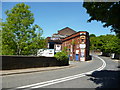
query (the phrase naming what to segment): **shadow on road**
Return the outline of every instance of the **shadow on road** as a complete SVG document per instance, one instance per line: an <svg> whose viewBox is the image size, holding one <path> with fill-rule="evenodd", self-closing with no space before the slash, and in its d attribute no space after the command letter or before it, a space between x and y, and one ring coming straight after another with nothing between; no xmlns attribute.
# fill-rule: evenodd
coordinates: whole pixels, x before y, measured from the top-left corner
<svg viewBox="0 0 120 90"><path fill-rule="evenodd" d="M89 81L90 80L92 81L96 84L100 84L101 85L97 87L96 90L100 88L120 88L119 84L120 82L120 71L108 70L104 70L100 71L96 71L91 74L92 75L86 75L90 77Z"/></svg>

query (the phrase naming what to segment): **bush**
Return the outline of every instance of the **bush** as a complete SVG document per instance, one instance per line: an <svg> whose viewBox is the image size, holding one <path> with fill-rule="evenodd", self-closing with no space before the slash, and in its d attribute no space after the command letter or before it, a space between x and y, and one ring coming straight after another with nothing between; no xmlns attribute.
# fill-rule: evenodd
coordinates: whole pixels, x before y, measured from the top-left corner
<svg viewBox="0 0 120 90"><path fill-rule="evenodd" d="M55 58L61 62L61 64L68 65L68 56L66 52L64 51L60 52L59 52L54 55Z"/></svg>

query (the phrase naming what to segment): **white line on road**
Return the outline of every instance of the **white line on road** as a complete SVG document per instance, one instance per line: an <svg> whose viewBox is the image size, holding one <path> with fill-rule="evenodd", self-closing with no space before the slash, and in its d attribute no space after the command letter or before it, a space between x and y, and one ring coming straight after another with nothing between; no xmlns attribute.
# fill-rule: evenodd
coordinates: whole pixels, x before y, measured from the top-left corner
<svg viewBox="0 0 120 90"><path fill-rule="evenodd" d="M38 88L50 85L58 83L63 82L70 80L71 80L85 76L87 75L85 74L91 74L95 71L99 71L105 68L106 66L106 62L101 58L97 56L93 56L98 58L103 62L102 66L94 70L84 73L75 75L62 78L52 80L39 83L28 85L23 86L15 88L17 89L24 88Z"/></svg>

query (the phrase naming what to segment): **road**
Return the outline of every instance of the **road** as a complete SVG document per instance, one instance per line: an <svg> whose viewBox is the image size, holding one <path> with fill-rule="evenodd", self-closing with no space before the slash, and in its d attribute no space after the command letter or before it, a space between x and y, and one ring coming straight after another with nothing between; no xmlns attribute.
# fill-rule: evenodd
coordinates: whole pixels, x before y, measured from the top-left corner
<svg viewBox="0 0 120 90"><path fill-rule="evenodd" d="M2 88L12 88L12 90L19 89L21 90L21 88L29 89L40 88L93 88L106 87L110 87L108 86L112 84L111 83L107 83L111 80L117 83L113 83L117 85L111 86L112 87L117 87L118 75L119 71L118 70L118 62L112 60L107 57L93 57L93 60L85 62L70 62L70 64L74 64L76 66L74 67L69 68L54 70L50 71L38 72L31 73L19 74L14 75L2 76ZM110 76L110 77L106 79L107 76ZM111 77L110 75L112 75L112 77ZM109 75L107 74L109 73ZM114 80L113 78L114 76ZM97 70L99 71L96 71ZM100 71L101 70L103 71ZM105 76L102 76L103 75ZM107 81L104 81L105 80Z"/></svg>

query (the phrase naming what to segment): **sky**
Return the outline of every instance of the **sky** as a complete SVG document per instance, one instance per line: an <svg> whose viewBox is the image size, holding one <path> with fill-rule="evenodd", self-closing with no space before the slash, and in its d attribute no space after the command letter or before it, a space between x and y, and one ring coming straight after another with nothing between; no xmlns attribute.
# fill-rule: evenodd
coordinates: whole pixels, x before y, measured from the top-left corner
<svg viewBox="0 0 120 90"><path fill-rule="evenodd" d="M103 24L101 22L93 21L91 23L87 23L87 21L90 17L89 18L89 14L86 13L86 9L81 5L84 3L80 2L23 2L26 4L30 6L31 7L30 9L31 11L34 15L35 20L34 24L36 24L40 26L43 30L43 37L49 37L53 35L51 34L57 33L57 31L62 29L66 27L68 27L78 32L79 31L86 31L90 33L91 34L95 34L96 36L109 34L113 34L115 33L111 33L110 28L112 27L107 28L103 28ZM2 18L4 22L6 18L7 17L4 12L11 9L18 3L21 3L19 2L2 2Z"/></svg>

